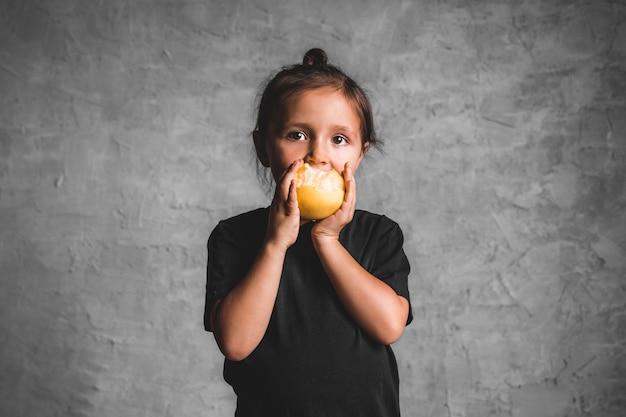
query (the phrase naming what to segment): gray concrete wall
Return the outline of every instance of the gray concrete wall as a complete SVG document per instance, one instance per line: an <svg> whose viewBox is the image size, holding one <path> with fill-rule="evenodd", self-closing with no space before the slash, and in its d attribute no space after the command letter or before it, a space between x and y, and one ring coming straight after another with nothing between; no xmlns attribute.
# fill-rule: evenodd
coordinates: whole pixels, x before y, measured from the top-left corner
<svg viewBox="0 0 626 417"><path fill-rule="evenodd" d="M413 270L410 283L416 319L396 345L402 383L401 400L404 416L447 417L624 417L626 408L626 7L623 1L462 1L458 0L422 1L164 1L2 0L0 8L0 416L231 416L235 399L221 377L222 357L202 325L206 255L205 241L218 220L269 202L256 177L249 134L253 127L254 100L260 84L278 67L299 61L306 48L320 46L371 93L380 132L387 142L385 155L374 152L358 173L359 207L388 214L402 225Z"/></svg>

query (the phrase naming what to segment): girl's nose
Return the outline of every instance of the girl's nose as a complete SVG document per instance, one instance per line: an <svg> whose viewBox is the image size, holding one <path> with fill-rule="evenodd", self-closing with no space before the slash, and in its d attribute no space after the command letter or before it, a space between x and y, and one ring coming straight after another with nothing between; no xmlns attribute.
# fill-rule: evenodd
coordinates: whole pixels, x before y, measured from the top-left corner
<svg viewBox="0 0 626 417"><path fill-rule="evenodd" d="M326 166L329 162L328 154L328 150L323 140L314 139L310 141L308 153L304 159L305 162L309 163L309 165L319 168L321 166Z"/></svg>

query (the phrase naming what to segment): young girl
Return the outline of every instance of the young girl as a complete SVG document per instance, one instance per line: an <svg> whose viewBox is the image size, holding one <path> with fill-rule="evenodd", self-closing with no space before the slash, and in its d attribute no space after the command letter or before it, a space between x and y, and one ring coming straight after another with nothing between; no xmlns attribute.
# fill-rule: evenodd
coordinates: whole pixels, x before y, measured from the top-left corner
<svg viewBox="0 0 626 417"><path fill-rule="evenodd" d="M299 417L315 416L376 417L399 416L399 383L397 366L390 344L397 340L412 317L407 283L409 264L402 248L403 236L399 226L387 217L355 209L356 187L353 174L369 147L377 144L370 103L361 88L338 68L327 64L325 51L314 49L306 53L302 64L284 68L266 86L259 105L257 124L252 137L257 155L263 166L270 169L276 185L271 207L257 209L220 222L209 237L205 314L204 319L206 329L213 332L218 346L225 356L224 377L238 395L236 416ZM346 185L346 194L341 208L328 218L314 222L300 219L294 180L297 170L305 162L321 170L335 169L342 174Z"/></svg>

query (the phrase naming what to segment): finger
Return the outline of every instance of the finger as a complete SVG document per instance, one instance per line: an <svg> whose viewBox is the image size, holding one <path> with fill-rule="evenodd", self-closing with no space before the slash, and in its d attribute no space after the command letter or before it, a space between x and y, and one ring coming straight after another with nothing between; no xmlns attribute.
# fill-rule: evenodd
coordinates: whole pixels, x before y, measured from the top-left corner
<svg viewBox="0 0 626 417"><path fill-rule="evenodd" d="M353 172L352 167L350 162L346 162L344 166L344 170L343 174L344 176L344 180L351 180L353 177Z"/></svg>
<svg viewBox="0 0 626 417"><path fill-rule="evenodd" d="M298 170L304 163L305 162L301 159L296 159L290 166L287 170L285 174L286 178L289 178L289 180L294 179L296 175Z"/></svg>
<svg viewBox="0 0 626 417"><path fill-rule="evenodd" d="M277 185L277 193L280 192L281 201L287 201L289 194L292 180L294 179L297 171L302 164L302 160L295 160L285 171L281 176Z"/></svg>
<svg viewBox="0 0 626 417"><path fill-rule="evenodd" d="M353 174L353 170L351 164L348 162L346 162L344 170L344 180L346 188L346 192L344 196L344 203L354 203L356 196L356 186Z"/></svg>
<svg viewBox="0 0 626 417"><path fill-rule="evenodd" d="M287 199L285 203L286 213L289 216L297 214L299 217L299 209L297 200L296 183L295 179L291 179Z"/></svg>

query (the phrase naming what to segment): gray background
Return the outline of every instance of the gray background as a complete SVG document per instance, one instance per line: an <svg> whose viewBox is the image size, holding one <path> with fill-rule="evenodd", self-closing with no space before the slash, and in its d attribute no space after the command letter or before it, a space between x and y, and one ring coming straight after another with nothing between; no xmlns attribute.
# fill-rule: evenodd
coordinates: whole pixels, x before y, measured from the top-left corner
<svg viewBox="0 0 626 417"><path fill-rule="evenodd" d="M358 173L359 207L388 215L402 225L413 270L410 280L415 320L395 346L401 374L401 404L405 416L460 417L624 417L626 409L626 4L616 1L363 1L167 1L1 0L0 5L0 410L1 416L231 416L235 397L221 378L222 357L202 325L207 236L220 219L269 203L256 177L249 133L253 129L254 100L260 84L280 66L298 62L307 49L318 45L370 92L380 133L387 141L386 154L373 152Z"/></svg>

